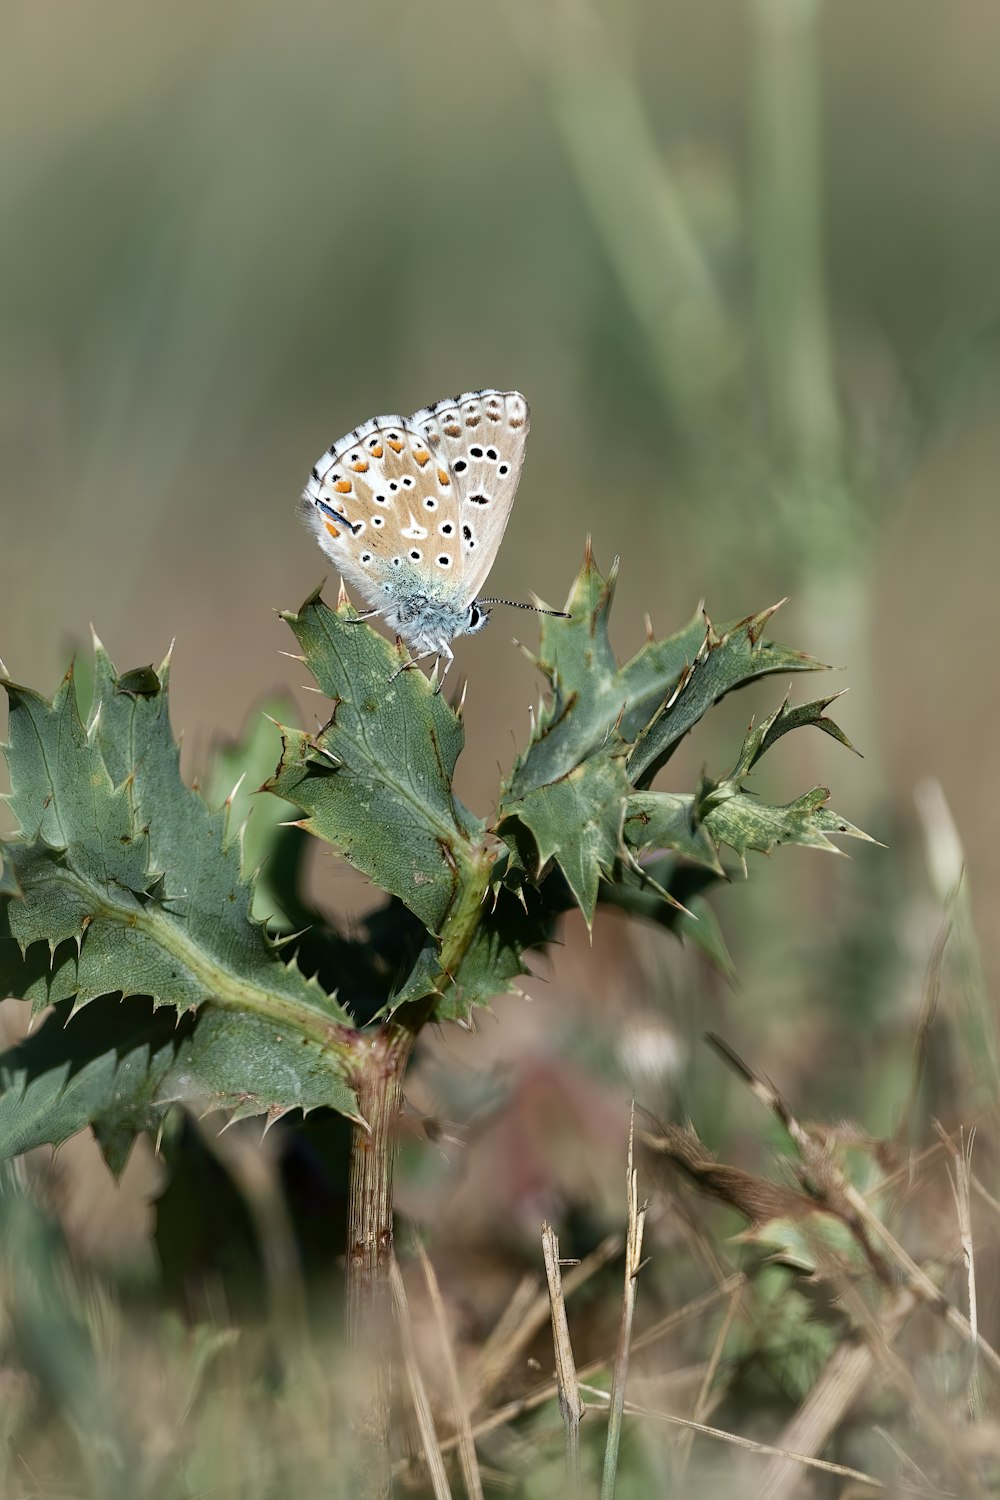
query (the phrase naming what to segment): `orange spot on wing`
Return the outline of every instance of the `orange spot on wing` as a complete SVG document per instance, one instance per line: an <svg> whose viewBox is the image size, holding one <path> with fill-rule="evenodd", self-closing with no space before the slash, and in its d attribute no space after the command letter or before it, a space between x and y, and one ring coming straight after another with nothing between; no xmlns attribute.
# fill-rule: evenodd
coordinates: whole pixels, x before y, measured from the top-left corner
<svg viewBox="0 0 1000 1500"><path fill-rule="evenodd" d="M414 451L414 459L421 468L426 465L430 458L430 454L428 450L424 449L419 449Z"/></svg>
<svg viewBox="0 0 1000 1500"><path fill-rule="evenodd" d="M363 473L367 471L369 467L367 460L361 460L351 466L354 473Z"/></svg>
<svg viewBox="0 0 1000 1500"><path fill-rule="evenodd" d="M384 451L382 444L378 444L370 449L371 455L377 459L382 459Z"/></svg>
<svg viewBox="0 0 1000 1500"><path fill-rule="evenodd" d="M341 532L330 522L328 520L325 524L328 532L333 538L339 538Z"/></svg>
<svg viewBox="0 0 1000 1500"><path fill-rule="evenodd" d="M396 454L400 453L403 449L403 443L391 439L387 439L388 445Z"/></svg>
<svg viewBox="0 0 1000 1500"><path fill-rule="evenodd" d="M438 469L438 480L442 486L450 486L450 478L447 472L442 469Z"/></svg>
<svg viewBox="0 0 1000 1500"><path fill-rule="evenodd" d="M351 481L344 479L336 481L334 488L338 493L347 494L351 492Z"/></svg>

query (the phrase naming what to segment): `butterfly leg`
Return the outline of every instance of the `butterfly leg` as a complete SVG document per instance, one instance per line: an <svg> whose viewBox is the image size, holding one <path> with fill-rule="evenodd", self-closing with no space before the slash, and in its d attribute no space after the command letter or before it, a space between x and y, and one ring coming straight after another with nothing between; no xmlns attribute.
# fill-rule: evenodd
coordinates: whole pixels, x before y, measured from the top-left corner
<svg viewBox="0 0 1000 1500"><path fill-rule="evenodd" d="M435 651L428 651L414 657L410 657L403 661L397 669L390 675L389 682L391 683L405 671L417 665L431 656L435 655Z"/></svg>
<svg viewBox="0 0 1000 1500"><path fill-rule="evenodd" d="M358 614L352 617L347 617L341 622L350 624L366 622L371 619L380 616L382 612L380 609L373 609Z"/></svg>
<svg viewBox="0 0 1000 1500"><path fill-rule="evenodd" d="M435 659L435 670L440 663L443 656L445 660L445 666L435 687L435 693L440 693L446 675L454 659L454 655L449 646L445 643L439 651L431 650L405 660L393 673L389 679L390 684L403 672L434 655Z"/></svg>
<svg viewBox="0 0 1000 1500"><path fill-rule="evenodd" d="M438 654L435 668L437 672L443 656L444 660L444 668L439 675L435 688L435 693L439 694L442 690L444 681L454 660L454 654L447 643L443 643L441 650Z"/></svg>

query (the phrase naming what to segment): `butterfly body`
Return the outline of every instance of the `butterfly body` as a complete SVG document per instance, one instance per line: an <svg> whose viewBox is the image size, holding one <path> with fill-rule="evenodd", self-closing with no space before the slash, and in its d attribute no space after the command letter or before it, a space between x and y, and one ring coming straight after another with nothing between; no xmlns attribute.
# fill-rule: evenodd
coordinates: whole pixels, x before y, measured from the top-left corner
<svg viewBox="0 0 1000 1500"><path fill-rule="evenodd" d="M481 631L489 619L488 609L476 599L502 541L521 470L529 424L528 404L519 393L484 390L441 401L406 418L393 415L375 417L335 443L315 465L301 500L304 519L343 577L407 644L417 657L434 654L450 665L454 637Z"/></svg>

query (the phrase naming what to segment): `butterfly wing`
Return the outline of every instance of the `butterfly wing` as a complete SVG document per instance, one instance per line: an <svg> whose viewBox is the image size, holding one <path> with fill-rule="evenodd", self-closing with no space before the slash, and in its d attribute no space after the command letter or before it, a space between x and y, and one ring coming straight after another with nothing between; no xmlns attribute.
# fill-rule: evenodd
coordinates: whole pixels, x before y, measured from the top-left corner
<svg viewBox="0 0 1000 1500"><path fill-rule="evenodd" d="M375 610L384 612L398 605L400 600L430 590L444 599L460 598L465 592L466 553L461 548L459 488L446 460L434 450L426 434L409 419L388 415L373 418L334 444L315 465L302 497L303 516L319 543L348 584L355 588Z"/></svg>
<svg viewBox="0 0 1000 1500"><path fill-rule="evenodd" d="M523 462L530 420L526 399L517 391L483 390L444 400L419 411L406 420L406 427L422 435L443 472L451 476L458 494L457 521L460 528L464 603L475 600L492 566L506 529Z"/></svg>

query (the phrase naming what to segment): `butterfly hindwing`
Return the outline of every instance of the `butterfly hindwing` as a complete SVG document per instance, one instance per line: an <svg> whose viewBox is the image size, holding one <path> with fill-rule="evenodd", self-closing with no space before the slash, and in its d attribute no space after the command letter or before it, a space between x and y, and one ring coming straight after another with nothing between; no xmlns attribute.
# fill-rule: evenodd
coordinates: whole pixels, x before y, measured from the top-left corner
<svg viewBox="0 0 1000 1500"><path fill-rule="evenodd" d="M459 491L449 468L433 450L424 434L401 416L376 416L334 445L316 464L303 498L306 518L321 546L350 585L358 590L373 608L383 609L433 580L434 589L453 597L465 593L466 554L461 550Z"/></svg>

